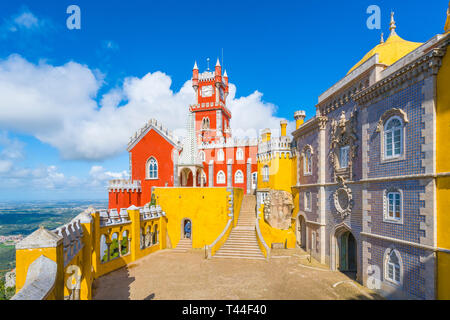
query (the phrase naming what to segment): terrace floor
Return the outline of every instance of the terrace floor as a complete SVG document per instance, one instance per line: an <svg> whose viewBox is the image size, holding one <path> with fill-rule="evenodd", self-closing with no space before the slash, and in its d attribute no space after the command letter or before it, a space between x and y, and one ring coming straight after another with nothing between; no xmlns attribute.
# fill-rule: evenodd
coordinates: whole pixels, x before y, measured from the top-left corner
<svg viewBox="0 0 450 320"><path fill-rule="evenodd" d="M94 299L101 300L148 300L152 299L173 300L205 300L210 299L239 300L243 299L254 300L312 300L382 299L378 295L354 281L341 272L333 271L313 260L309 262L309 255L301 249L289 249L287 250L272 250L272 257L269 261L237 259L205 259L205 252L201 250L193 250L184 253L167 250L158 251L127 266L97 279L94 283Z"/></svg>

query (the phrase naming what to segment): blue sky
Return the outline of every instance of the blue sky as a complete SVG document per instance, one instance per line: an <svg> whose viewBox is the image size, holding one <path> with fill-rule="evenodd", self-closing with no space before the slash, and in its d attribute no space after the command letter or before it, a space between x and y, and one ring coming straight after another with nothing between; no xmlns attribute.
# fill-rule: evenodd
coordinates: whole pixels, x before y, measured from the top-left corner
<svg viewBox="0 0 450 320"><path fill-rule="evenodd" d="M128 169L128 156L125 150L128 137L143 125L144 121L154 116L174 131L182 128L189 103L193 103L193 92L188 82L195 59L202 72L206 67L206 58L210 57L212 66L224 50L224 61L230 80L236 87L229 99L233 115L232 127L250 135L265 127L276 128L280 118L292 119L293 112L300 109L306 110L308 118L314 115L318 96L345 75L349 69L379 42L381 31L388 37L390 13L394 9L398 35L408 40L422 42L443 31L448 0L422 1L418 0L366 1L225 1L117 1L1 1L0 6L0 96L0 168L0 200L67 199L103 199L107 197L105 186L107 179L125 177ZM369 30L366 26L366 8L371 5L379 5L382 15L382 30ZM66 28L67 6L77 4L81 10L81 30L70 30Z"/></svg>

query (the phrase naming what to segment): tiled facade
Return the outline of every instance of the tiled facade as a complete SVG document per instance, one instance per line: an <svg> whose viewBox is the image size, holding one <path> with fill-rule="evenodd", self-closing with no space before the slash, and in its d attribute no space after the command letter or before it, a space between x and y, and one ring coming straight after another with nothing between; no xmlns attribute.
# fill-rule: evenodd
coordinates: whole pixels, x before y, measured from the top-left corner
<svg viewBox="0 0 450 320"><path fill-rule="evenodd" d="M320 97L316 116L304 124L293 133L299 155L306 146L312 146L314 150L312 175L304 175L302 159L298 165L299 181L296 187L300 193L298 217L304 217L306 221L306 248L313 256L333 269L354 272L358 280L365 285L378 290L383 294L393 298L431 299L436 298L436 207L436 135L435 127L436 79L440 63L450 38L448 34L430 40L391 66L380 66L377 55L357 68ZM396 134L401 131L401 154L393 159L385 155L388 148L385 133L387 123L393 118L400 119L401 127ZM399 203L400 217L395 221L389 219L387 211L389 207L388 192L397 193L400 201L391 203ZM354 149L353 156L349 155L350 165L345 167L341 148L349 145ZM304 197L305 192L312 192L311 211L305 210ZM334 149L339 161L337 165L332 160ZM320 121L326 127L314 125ZM325 132L325 138L321 137L321 131Z"/></svg>

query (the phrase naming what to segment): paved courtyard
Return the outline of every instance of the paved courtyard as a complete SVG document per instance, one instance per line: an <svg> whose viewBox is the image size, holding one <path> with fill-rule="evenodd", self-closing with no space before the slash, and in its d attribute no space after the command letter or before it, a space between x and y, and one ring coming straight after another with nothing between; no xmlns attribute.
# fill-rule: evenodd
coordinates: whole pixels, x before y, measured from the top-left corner
<svg viewBox="0 0 450 320"><path fill-rule="evenodd" d="M216 259L206 260L204 250L192 250L185 253L175 252L171 250L163 250L143 258L128 266L113 272L98 279L94 282L94 299L132 300L153 299L195 300L214 299L236 300L240 299L261 300L272 299L276 300L319 299L341 300L350 299L381 299L370 290L363 287L342 273L332 271L313 260L310 263L308 254L299 248L290 250L273 250L272 259L268 261L233 259Z"/></svg>

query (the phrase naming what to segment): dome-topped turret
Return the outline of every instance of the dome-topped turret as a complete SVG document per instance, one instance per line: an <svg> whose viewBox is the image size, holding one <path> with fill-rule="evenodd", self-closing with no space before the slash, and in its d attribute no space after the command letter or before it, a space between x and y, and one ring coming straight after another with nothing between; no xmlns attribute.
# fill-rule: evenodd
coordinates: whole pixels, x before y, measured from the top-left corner
<svg viewBox="0 0 450 320"><path fill-rule="evenodd" d="M421 43L407 41L398 36L396 32L396 27L394 18L394 14L392 11L391 15L391 19L390 28L391 32L389 37L384 43L383 40L375 47L364 56L356 65L352 67L348 73L350 73L369 59L376 54L380 55L379 56L379 63L387 65L391 65L417 48L423 44Z"/></svg>

